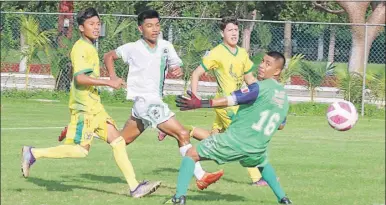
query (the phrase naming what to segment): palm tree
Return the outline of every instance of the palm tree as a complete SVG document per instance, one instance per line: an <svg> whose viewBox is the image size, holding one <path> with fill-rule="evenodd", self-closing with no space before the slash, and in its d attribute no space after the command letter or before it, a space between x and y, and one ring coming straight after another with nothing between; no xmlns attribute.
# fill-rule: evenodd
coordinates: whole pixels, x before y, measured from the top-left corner
<svg viewBox="0 0 386 205"><path fill-rule="evenodd" d="M333 73L335 66L335 65L327 63L323 63L313 64L310 62L300 61L300 65L298 73L307 83L306 87L311 93L311 102L315 101L314 100L315 91L317 87L321 86L326 76Z"/></svg>
<svg viewBox="0 0 386 205"><path fill-rule="evenodd" d="M385 73L383 72L368 72L366 76L367 86L370 91L370 95L371 99L375 101L379 101L384 102L385 100L385 86L386 82Z"/></svg>
<svg viewBox="0 0 386 205"><path fill-rule="evenodd" d="M357 103L361 103L362 99L362 86L363 78L361 74L354 72L350 73L348 69L344 69L344 70L337 72L338 80L338 85L340 89L340 90L344 92L344 100L350 101L351 102L355 104Z"/></svg>
<svg viewBox="0 0 386 205"><path fill-rule="evenodd" d="M49 50L51 46L51 41L49 38L57 32L55 29L46 30L44 31L40 31L39 22L31 15L27 17L23 14L20 18L21 22L21 35L23 36L25 45L22 47L21 54L24 59L26 59L26 63L27 67L26 72L26 83L25 85L27 90L28 84L28 78L30 70L30 65L33 58L37 58L40 60L38 54L37 56L38 51L44 51L47 56L49 56Z"/></svg>
<svg viewBox="0 0 386 205"><path fill-rule="evenodd" d="M286 67L282 72L279 80L282 84L286 84L290 78L290 77L296 73L298 66L299 68L299 63L301 62L304 57L304 55L302 54L298 54L296 55L291 57L291 58L288 63Z"/></svg>

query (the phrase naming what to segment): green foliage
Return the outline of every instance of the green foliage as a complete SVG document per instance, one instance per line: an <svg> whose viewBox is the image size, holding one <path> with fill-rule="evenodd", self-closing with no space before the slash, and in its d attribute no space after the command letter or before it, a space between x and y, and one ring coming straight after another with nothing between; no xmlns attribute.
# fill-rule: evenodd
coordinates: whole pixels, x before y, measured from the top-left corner
<svg viewBox="0 0 386 205"><path fill-rule="evenodd" d="M44 51L47 56L51 56L49 52L51 47L51 42L50 37L54 35L57 31L53 29L41 31L40 32L39 23L31 14L27 18L24 14L20 16L21 25L20 32L24 36L25 42L25 46L26 47L22 48L21 55L27 59L26 82L26 89L28 85L28 77L30 69L30 65L32 58L36 57L36 58L40 59L40 55L37 55L39 51Z"/></svg>
<svg viewBox="0 0 386 205"><path fill-rule="evenodd" d="M300 66L298 72L297 72L307 83L306 87L311 91L311 101L313 102L314 95L315 93L315 89L321 85L324 79L327 74L332 74L334 71L335 66L331 63L331 64L326 63L317 65L316 66L313 64L308 62L302 61L300 61Z"/></svg>
<svg viewBox="0 0 386 205"><path fill-rule="evenodd" d="M366 85L367 87L370 91L370 99L373 101L384 101L386 100L385 98L386 92L385 87L386 83L385 74L384 72L377 72L371 71L373 72L368 72L366 75Z"/></svg>
<svg viewBox="0 0 386 205"><path fill-rule="evenodd" d="M341 70L337 72L338 80L338 86L340 90L344 92L344 99L351 102L355 104L360 104L362 101L362 92L363 76L358 73L354 72L350 73L347 68L346 70Z"/></svg>
<svg viewBox="0 0 386 205"><path fill-rule="evenodd" d="M306 103L298 103L290 104L290 105L288 113L289 115L310 116L325 116L328 108L329 104L321 103L315 103L310 102ZM365 104L365 116L368 117L382 119L386 118L385 117L385 110L384 108L378 109L377 106L370 104ZM358 112L360 112L361 104L357 103L358 104L354 104Z"/></svg>
<svg viewBox="0 0 386 205"><path fill-rule="evenodd" d="M265 50L263 51L267 51L268 49L268 45L270 45L272 41L272 34L270 30L270 26L267 24L258 24L256 27L256 29L258 37L259 44L259 48Z"/></svg>
<svg viewBox="0 0 386 205"><path fill-rule="evenodd" d="M286 69L285 67L280 76L280 82L284 84L286 84L290 78L290 77L294 75L298 72L299 68L301 65L302 60L304 59L304 55L302 54L298 54L293 56L292 56L288 63Z"/></svg>

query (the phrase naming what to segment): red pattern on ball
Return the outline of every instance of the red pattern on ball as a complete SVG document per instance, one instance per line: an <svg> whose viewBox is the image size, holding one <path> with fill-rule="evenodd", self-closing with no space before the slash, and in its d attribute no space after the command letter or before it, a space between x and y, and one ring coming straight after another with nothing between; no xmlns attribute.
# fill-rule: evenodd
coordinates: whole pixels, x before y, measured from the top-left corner
<svg viewBox="0 0 386 205"><path fill-rule="evenodd" d="M339 115L335 115L335 116L330 117L330 120L337 124L341 124L347 122L345 121L349 120L344 117Z"/></svg>
<svg viewBox="0 0 386 205"><path fill-rule="evenodd" d="M347 103L343 102L339 102L338 104L339 104L341 108L349 112L350 114L352 112L350 107Z"/></svg>

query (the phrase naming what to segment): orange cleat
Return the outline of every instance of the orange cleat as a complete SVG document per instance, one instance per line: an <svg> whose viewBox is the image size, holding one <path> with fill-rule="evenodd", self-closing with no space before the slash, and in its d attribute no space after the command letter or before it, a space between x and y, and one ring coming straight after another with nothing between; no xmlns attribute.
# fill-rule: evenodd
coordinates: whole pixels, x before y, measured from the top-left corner
<svg viewBox="0 0 386 205"><path fill-rule="evenodd" d="M66 126L61 132L60 136L58 137L58 141L61 142L62 141L66 138L67 130L68 127Z"/></svg>
<svg viewBox="0 0 386 205"><path fill-rule="evenodd" d="M223 176L224 172L225 171L221 170L213 173L205 173L204 177L200 180L196 180L196 184L198 189L200 190L204 190L205 189L210 185L216 182Z"/></svg>

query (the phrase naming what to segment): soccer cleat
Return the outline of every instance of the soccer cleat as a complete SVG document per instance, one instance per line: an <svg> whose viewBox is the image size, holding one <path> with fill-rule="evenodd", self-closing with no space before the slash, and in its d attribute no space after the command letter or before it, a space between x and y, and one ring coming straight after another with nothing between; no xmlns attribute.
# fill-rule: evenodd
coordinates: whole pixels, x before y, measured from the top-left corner
<svg viewBox="0 0 386 205"><path fill-rule="evenodd" d="M279 202L279 204L292 204L292 201L287 197L283 197Z"/></svg>
<svg viewBox="0 0 386 205"><path fill-rule="evenodd" d="M252 186L258 186L259 187L264 186L268 186L268 184L263 178L259 178L261 179L257 181L252 183ZM277 181L279 181L279 178L277 178Z"/></svg>
<svg viewBox="0 0 386 205"><path fill-rule="evenodd" d="M167 135L167 134L161 131L159 131L158 134L158 139L159 141L163 141Z"/></svg>
<svg viewBox="0 0 386 205"><path fill-rule="evenodd" d="M29 172L30 168L34 163L36 160L31 151L32 147L28 146L23 146L22 151L22 159L21 170L24 177L27 178L29 176Z"/></svg>
<svg viewBox="0 0 386 205"><path fill-rule="evenodd" d="M60 142L64 140L66 137L68 127L67 126L65 127L64 128L61 132L60 136L58 138L59 143Z"/></svg>
<svg viewBox="0 0 386 205"><path fill-rule="evenodd" d="M172 197L172 198L165 202L165 204L170 204L177 205L175 204L180 205L185 205L186 203L186 197L184 196L180 196L179 198L175 198L175 196Z"/></svg>
<svg viewBox="0 0 386 205"><path fill-rule="evenodd" d="M220 179L223 176L224 172L225 171L221 170L213 173L205 173L204 177L200 180L196 180L196 185L199 190L203 190L207 188L210 185L214 183Z"/></svg>
<svg viewBox="0 0 386 205"><path fill-rule="evenodd" d="M160 181L151 182L149 181L143 181L138 185L134 191L130 191L130 195L134 198L140 198L150 194L154 192L160 187L161 183Z"/></svg>

